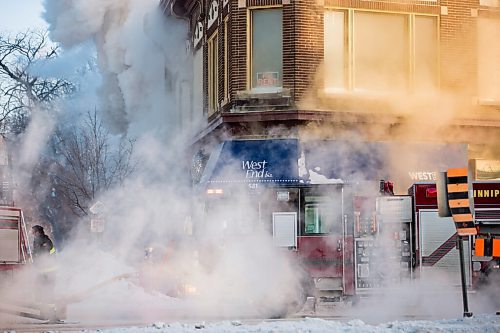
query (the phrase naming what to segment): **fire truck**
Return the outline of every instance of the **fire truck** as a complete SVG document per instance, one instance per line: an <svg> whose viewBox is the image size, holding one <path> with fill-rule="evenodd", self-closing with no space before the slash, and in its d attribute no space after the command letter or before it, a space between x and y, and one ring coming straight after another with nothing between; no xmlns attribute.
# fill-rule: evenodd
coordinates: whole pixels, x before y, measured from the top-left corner
<svg viewBox="0 0 500 333"><path fill-rule="evenodd" d="M14 206L12 195L10 164L10 160L4 137L0 137L0 232L0 282L5 281L4 277L13 277L15 270L32 261L27 231L22 210Z"/></svg>
<svg viewBox="0 0 500 333"><path fill-rule="evenodd" d="M0 273L3 275L13 275L14 271L23 265L32 261L31 256L31 252L29 248L28 236L22 210L16 207L0 206Z"/></svg>
<svg viewBox="0 0 500 333"><path fill-rule="evenodd" d="M267 224L275 245L289 252L301 265L302 269L308 273L314 288L307 290L308 294L326 302L336 302L353 300L356 296L369 294L378 289L390 286L412 276L414 268L414 226L412 210L412 197L408 195L400 196L391 195L382 189L388 186L389 182L363 183L361 194L355 192L360 185L342 184L320 184L312 186L267 188L255 195L260 198L251 211L247 208L228 211L228 207L239 207L239 194L226 187L222 190L210 189L206 203L207 221L213 218L231 221L254 220L258 224ZM376 195L365 193L367 187L372 188L381 184L382 192ZM251 232L252 227L245 226L247 232Z"/></svg>
<svg viewBox="0 0 500 333"><path fill-rule="evenodd" d="M294 140L242 140L226 141L212 153L200 178L200 188L203 192L204 218L202 224L221 223L221 229L242 228L249 232L257 225L267 226L277 247L289 252L308 274L313 288L307 292L324 302L347 302L377 293L414 278L434 284L437 276L447 276L446 284L460 286L460 266L457 249L455 224L452 219L438 217L436 181L414 182L404 195L394 195L394 183L384 180L346 179L326 174L324 167L304 166L304 148ZM466 242L467 284L473 289L481 277L493 269L498 270L500 231L500 181L474 181L473 186L476 224L480 233ZM355 163L351 169L350 177L361 168L383 170L374 176L387 177L387 169L372 159L353 154L343 158ZM446 161L450 164L432 164L434 170L466 161L458 159ZM308 170L307 179L303 177L302 169ZM202 231L197 237L208 235ZM298 168L297 173L289 172ZM371 146L370 151L378 149ZM315 148L322 147L314 143ZM343 155L349 154L345 149Z"/></svg>
<svg viewBox="0 0 500 333"><path fill-rule="evenodd" d="M457 234L452 218L439 217L438 212L436 183L419 183L412 186L409 191L413 198L414 206L414 222L416 227L415 240L415 275L424 280L430 280L435 273L444 273L457 284L460 278L458 263L458 252L456 248L456 238ZM500 181L472 181L472 195L471 196L474 208L474 220L478 234L468 238L468 243L465 247L465 258L467 283L471 288L476 288L480 282L487 278L492 269L498 269L500 245Z"/></svg>

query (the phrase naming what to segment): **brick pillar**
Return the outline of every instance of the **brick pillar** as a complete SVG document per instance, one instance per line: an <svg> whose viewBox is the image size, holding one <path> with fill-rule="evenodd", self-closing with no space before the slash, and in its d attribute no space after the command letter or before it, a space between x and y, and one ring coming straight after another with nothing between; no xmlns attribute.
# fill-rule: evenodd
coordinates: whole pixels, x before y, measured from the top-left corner
<svg viewBox="0 0 500 333"><path fill-rule="evenodd" d="M292 2L288 7L294 7L290 10L287 9L286 14L292 11L291 16L292 20L290 28L285 22L287 33L293 36L294 44L290 45L284 43L284 66L287 71L283 73L286 77L286 88L293 82L294 94L294 101L297 102L308 92L313 89L314 79L319 66L323 60L324 56L324 45L323 41L324 37L323 10L323 6L319 6L315 0L297 0ZM288 54L285 53L285 46L290 53L290 48L293 48L292 55L294 59L287 59ZM296 71L290 73L289 67L291 60Z"/></svg>
<svg viewBox="0 0 500 333"><path fill-rule="evenodd" d="M238 1L230 1L230 16L231 14L230 23L230 61L228 70L229 70L231 80L230 89L229 87L231 99L233 101L237 91L246 90L247 76L247 8L238 8Z"/></svg>
<svg viewBox="0 0 500 333"><path fill-rule="evenodd" d="M441 0L440 33L440 46L441 84L442 91L445 91L472 96L476 95L477 79L477 58L476 53L477 35L477 18L472 15L473 11L478 9L479 5L479 0Z"/></svg>

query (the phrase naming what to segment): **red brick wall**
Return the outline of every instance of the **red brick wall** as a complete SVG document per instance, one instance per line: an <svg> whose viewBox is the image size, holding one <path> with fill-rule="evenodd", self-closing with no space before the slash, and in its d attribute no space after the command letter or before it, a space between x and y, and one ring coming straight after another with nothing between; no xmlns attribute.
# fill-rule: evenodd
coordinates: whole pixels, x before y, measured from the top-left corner
<svg viewBox="0 0 500 333"><path fill-rule="evenodd" d="M456 92L470 96L474 96L476 88L477 65L476 46L476 18L471 13L471 9L475 10L479 8L479 0L458 0L418 1L407 0L393 1L337 0L291 0L283 5L283 86L290 89L296 103L311 90L316 72L323 59L323 9L330 7L354 8L397 12L420 13L439 15L443 6L447 8L447 15L440 15L440 77L442 90ZM246 0L246 7L238 8L238 0L230 0L229 5L229 62L228 66L229 76L228 86L230 98L233 101L237 91L247 90L247 26L247 13L249 7L281 5L281 0ZM224 39L223 20L224 16L223 1L219 0L219 18L217 24L219 28L219 103L224 99ZM204 104L207 108L207 55L205 51L204 62ZM204 0L205 13L207 13L210 1ZM209 31L205 31L204 44L209 36ZM223 109L227 112L230 108L230 104ZM195 11L193 17L199 14ZM194 27L195 20L190 25Z"/></svg>
<svg viewBox="0 0 500 333"><path fill-rule="evenodd" d="M479 6L479 0L441 0L440 4L447 7L448 15L441 15L440 26L441 80L441 90L457 93L465 93L469 96L474 96L476 89L477 66L476 45L476 22L477 18L471 15L471 9L477 9Z"/></svg>
<svg viewBox="0 0 500 333"><path fill-rule="evenodd" d="M324 35L323 16L323 8L317 5L315 0L298 0L291 2L287 9L287 14L292 14L285 17L285 20L290 26L291 33L287 35L291 37L284 46L284 59L287 66L284 69L285 88L293 88L293 96L295 101L299 101L310 89L319 65L323 60L324 48L323 39Z"/></svg>
<svg viewBox="0 0 500 333"><path fill-rule="evenodd" d="M246 90L247 64L246 58L247 48L247 8L238 8L238 0L231 0L229 5L230 5L230 54L231 59L229 69L230 77L231 79L229 85L230 97L232 101L237 91Z"/></svg>
<svg viewBox="0 0 500 333"><path fill-rule="evenodd" d="M322 60L323 48L323 32L322 9L316 6L314 0L295 0L288 4L283 5L283 84L284 88L291 89L297 99L307 90L319 64ZM246 8L238 8L238 1L231 1L230 18L230 51L231 55L230 68L230 94L233 99L237 91L247 90L247 32L248 23L247 12L249 7L281 5L281 1L275 0L248 0Z"/></svg>

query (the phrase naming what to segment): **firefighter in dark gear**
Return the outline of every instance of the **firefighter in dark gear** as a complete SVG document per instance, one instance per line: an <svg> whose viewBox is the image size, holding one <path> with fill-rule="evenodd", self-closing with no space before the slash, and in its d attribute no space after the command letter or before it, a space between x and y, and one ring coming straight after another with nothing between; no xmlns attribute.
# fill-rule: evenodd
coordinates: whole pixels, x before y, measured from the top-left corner
<svg viewBox="0 0 500 333"><path fill-rule="evenodd" d="M35 259L40 257L41 258L45 255L50 255L55 254L56 251L52 241L45 233L43 227L39 225L32 226L32 232L34 236L33 249L33 255Z"/></svg>
<svg viewBox="0 0 500 333"><path fill-rule="evenodd" d="M55 277L56 269L55 256L56 250L52 241L45 233L43 227L39 225L32 226L32 233L34 237L32 255L33 253L34 263L37 273L35 284L35 301L41 304L41 313L52 321L56 320L55 315L56 310L55 305L54 291L55 285Z"/></svg>

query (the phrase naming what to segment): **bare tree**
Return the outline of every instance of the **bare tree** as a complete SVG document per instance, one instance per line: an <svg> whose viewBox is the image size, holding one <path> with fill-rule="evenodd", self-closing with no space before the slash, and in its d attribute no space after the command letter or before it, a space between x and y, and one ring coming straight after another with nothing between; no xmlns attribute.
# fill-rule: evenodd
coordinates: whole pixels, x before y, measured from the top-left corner
<svg viewBox="0 0 500 333"><path fill-rule="evenodd" d="M101 193L123 182L134 169L132 158L134 141L126 138L117 139L106 130L98 118L97 111L87 113L83 123L64 130L59 129L50 134L50 143L30 171L30 177L23 188L16 196L17 200L33 219L52 225L57 238L61 238L73 228L74 217L87 215L89 207ZM16 148L19 143L17 135L25 131L33 113L40 109L49 110L56 100L73 96L78 87L66 78L50 76L42 72L43 66L52 63L58 56L59 47L50 41L46 31L35 31L29 30L13 37L0 34L0 134L13 134L12 138L13 154L19 150ZM75 75L97 70L94 58L83 64Z"/></svg>
<svg viewBox="0 0 500 333"><path fill-rule="evenodd" d="M18 133L24 130L31 113L36 107L43 107L54 100L74 91L74 85L63 78L51 78L34 75L32 69L35 64L42 61L50 61L57 58L58 46L50 43L47 32L29 30L14 37L0 35L0 128L2 132L11 132Z"/></svg>
<svg viewBox="0 0 500 333"><path fill-rule="evenodd" d="M89 207L100 194L116 185L120 184L133 172L135 165L132 159L134 140L122 138L116 142L112 142L112 138L108 130L104 128L97 115L97 111L87 113L83 126L74 126L67 131L58 133L56 146L60 156L54 175L55 190L71 208L74 213L79 216L87 215Z"/></svg>

